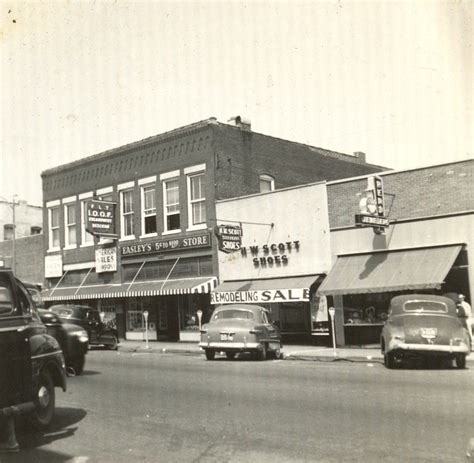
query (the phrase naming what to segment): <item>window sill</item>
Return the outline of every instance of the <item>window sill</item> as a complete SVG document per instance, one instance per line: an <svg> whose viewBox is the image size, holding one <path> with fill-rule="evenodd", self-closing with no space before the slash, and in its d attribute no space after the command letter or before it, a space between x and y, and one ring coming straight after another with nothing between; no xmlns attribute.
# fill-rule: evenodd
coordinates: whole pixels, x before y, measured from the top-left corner
<svg viewBox="0 0 474 463"><path fill-rule="evenodd" d="M192 231L203 230L207 229L207 224L201 224L197 225L194 225L187 228L186 231Z"/></svg>
<svg viewBox="0 0 474 463"><path fill-rule="evenodd" d="M93 241L92 243L85 243L80 245L80 248L82 248L94 246L94 245Z"/></svg>
<svg viewBox="0 0 474 463"><path fill-rule="evenodd" d="M144 234L139 236L140 239L146 238L157 237L158 235L158 233L154 232L156 233Z"/></svg>
<svg viewBox="0 0 474 463"><path fill-rule="evenodd" d="M132 236L128 236L119 238L120 243L121 242L126 241L131 241L136 239L135 235L130 235Z"/></svg>
<svg viewBox="0 0 474 463"><path fill-rule="evenodd" d="M77 249L77 244L73 245L68 245L63 248L64 250L68 250Z"/></svg>
<svg viewBox="0 0 474 463"><path fill-rule="evenodd" d="M54 247L56 248L51 248L47 250L47 253L51 253L61 251L61 248L59 247Z"/></svg>
<svg viewBox="0 0 474 463"><path fill-rule="evenodd" d="M175 234L181 233L181 229L177 229L177 230L164 231L162 234L162 236L170 235Z"/></svg>

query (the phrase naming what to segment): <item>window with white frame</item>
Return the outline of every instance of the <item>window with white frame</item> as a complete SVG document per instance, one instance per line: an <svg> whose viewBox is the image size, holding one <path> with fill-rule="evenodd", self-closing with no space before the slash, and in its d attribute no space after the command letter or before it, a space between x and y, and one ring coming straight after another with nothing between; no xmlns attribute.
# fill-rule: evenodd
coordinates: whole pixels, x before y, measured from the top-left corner
<svg viewBox="0 0 474 463"><path fill-rule="evenodd" d="M180 214L179 191L179 182L177 178L175 179L167 180L163 182L163 193L164 197L163 201L164 205L164 231L167 232L180 230Z"/></svg>
<svg viewBox="0 0 474 463"><path fill-rule="evenodd" d="M71 246L75 246L77 244L76 225L76 204L74 203L64 204L65 235L65 247Z"/></svg>
<svg viewBox="0 0 474 463"><path fill-rule="evenodd" d="M59 214L60 210L59 206L57 207L53 207L49 208L48 212L49 234L49 249L60 249L60 223Z"/></svg>
<svg viewBox="0 0 474 463"><path fill-rule="evenodd" d="M133 198L133 190L129 189L120 192L121 202L120 206L121 210L121 238L134 237L134 221Z"/></svg>
<svg viewBox="0 0 474 463"><path fill-rule="evenodd" d="M268 175L260 175L259 179L260 191L261 193L265 192L274 191L275 187L275 182L273 177Z"/></svg>
<svg viewBox="0 0 474 463"><path fill-rule="evenodd" d="M94 241L94 239L93 235L89 233L86 229L87 225L87 202L91 199L88 199L81 202L81 230L82 246L86 246L93 245Z"/></svg>
<svg viewBox="0 0 474 463"><path fill-rule="evenodd" d="M99 190L97 190L96 194L99 199L103 201L113 202L113 198L112 187L108 188L106 188ZM100 238L99 236L99 244L103 244L111 241L107 238L101 236Z"/></svg>
<svg viewBox="0 0 474 463"><path fill-rule="evenodd" d="M190 212L189 216L190 218L189 228L206 226L206 200L204 190L204 183L205 173L201 172L196 174L188 176L188 209Z"/></svg>
<svg viewBox="0 0 474 463"><path fill-rule="evenodd" d="M156 213L156 188L155 184L151 185L146 185L141 187L141 205L142 209L141 213L142 221L142 235L147 235L156 234L157 230Z"/></svg>

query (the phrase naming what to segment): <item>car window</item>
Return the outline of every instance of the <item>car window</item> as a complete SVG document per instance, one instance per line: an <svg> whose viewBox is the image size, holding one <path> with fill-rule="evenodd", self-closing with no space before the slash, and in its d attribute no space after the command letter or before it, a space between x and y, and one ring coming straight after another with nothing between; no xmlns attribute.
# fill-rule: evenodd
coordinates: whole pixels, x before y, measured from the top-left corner
<svg viewBox="0 0 474 463"><path fill-rule="evenodd" d="M18 300L22 314L36 314L36 307L28 291L20 281L16 279L16 283L19 290L18 293Z"/></svg>
<svg viewBox="0 0 474 463"><path fill-rule="evenodd" d="M425 300L427 301L411 301L405 302L404 307L404 312L432 313L448 313L448 308L446 304L442 302L436 301L431 301Z"/></svg>
<svg viewBox="0 0 474 463"><path fill-rule="evenodd" d="M248 310L230 309L226 309L228 310L223 310L216 313L213 317L214 320L227 319L237 318L238 319L250 319L250 320L254 319L254 313Z"/></svg>
<svg viewBox="0 0 474 463"><path fill-rule="evenodd" d="M73 312L72 309L66 308L64 307L54 306L49 309L52 311L56 314L61 318L69 318L71 317Z"/></svg>
<svg viewBox="0 0 474 463"><path fill-rule="evenodd" d="M87 314L87 319L91 321L95 321L100 322L100 316L98 312L94 311L88 311Z"/></svg>
<svg viewBox="0 0 474 463"><path fill-rule="evenodd" d="M0 317L5 317L9 316L13 314L13 299L9 281L5 278L0 275Z"/></svg>
<svg viewBox="0 0 474 463"><path fill-rule="evenodd" d="M267 324L269 323L269 319L268 318L267 313L262 311L262 313L261 314L263 323Z"/></svg>

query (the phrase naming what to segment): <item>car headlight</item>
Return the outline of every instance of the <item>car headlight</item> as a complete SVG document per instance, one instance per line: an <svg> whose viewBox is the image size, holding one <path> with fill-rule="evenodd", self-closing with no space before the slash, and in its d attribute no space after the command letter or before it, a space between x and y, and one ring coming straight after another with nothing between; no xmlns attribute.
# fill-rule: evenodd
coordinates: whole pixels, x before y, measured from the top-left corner
<svg viewBox="0 0 474 463"><path fill-rule="evenodd" d="M393 339L396 340L403 341L401 342L405 341L405 335L403 334L397 334L393 336Z"/></svg>
<svg viewBox="0 0 474 463"><path fill-rule="evenodd" d="M79 339L79 341L84 342L88 342L89 340L87 332L84 330L80 330L82 331L75 331L71 333L71 334Z"/></svg>

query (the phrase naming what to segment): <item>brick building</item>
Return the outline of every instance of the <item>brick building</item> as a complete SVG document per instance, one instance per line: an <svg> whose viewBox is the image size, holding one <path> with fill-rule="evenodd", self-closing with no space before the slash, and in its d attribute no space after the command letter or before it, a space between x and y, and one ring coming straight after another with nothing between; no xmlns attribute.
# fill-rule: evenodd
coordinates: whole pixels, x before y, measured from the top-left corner
<svg viewBox="0 0 474 463"><path fill-rule="evenodd" d="M382 171L382 167L366 163L364 154L347 155L252 132L249 122L237 116L230 124L223 124L212 118L42 172L44 209L46 290L45 301L50 305L59 301L81 301L98 306L103 311L115 314L120 333L128 338L143 339L143 312L148 310L152 339L195 339L197 332L196 309L203 309L205 319L210 310L209 293L217 283L218 269L215 238L212 231L216 223L215 200L277 189L310 182L336 179ZM92 236L86 230L86 207L91 198L117 203L115 218L118 240L112 242ZM110 262L107 268L96 266L96 261L105 257Z"/></svg>

